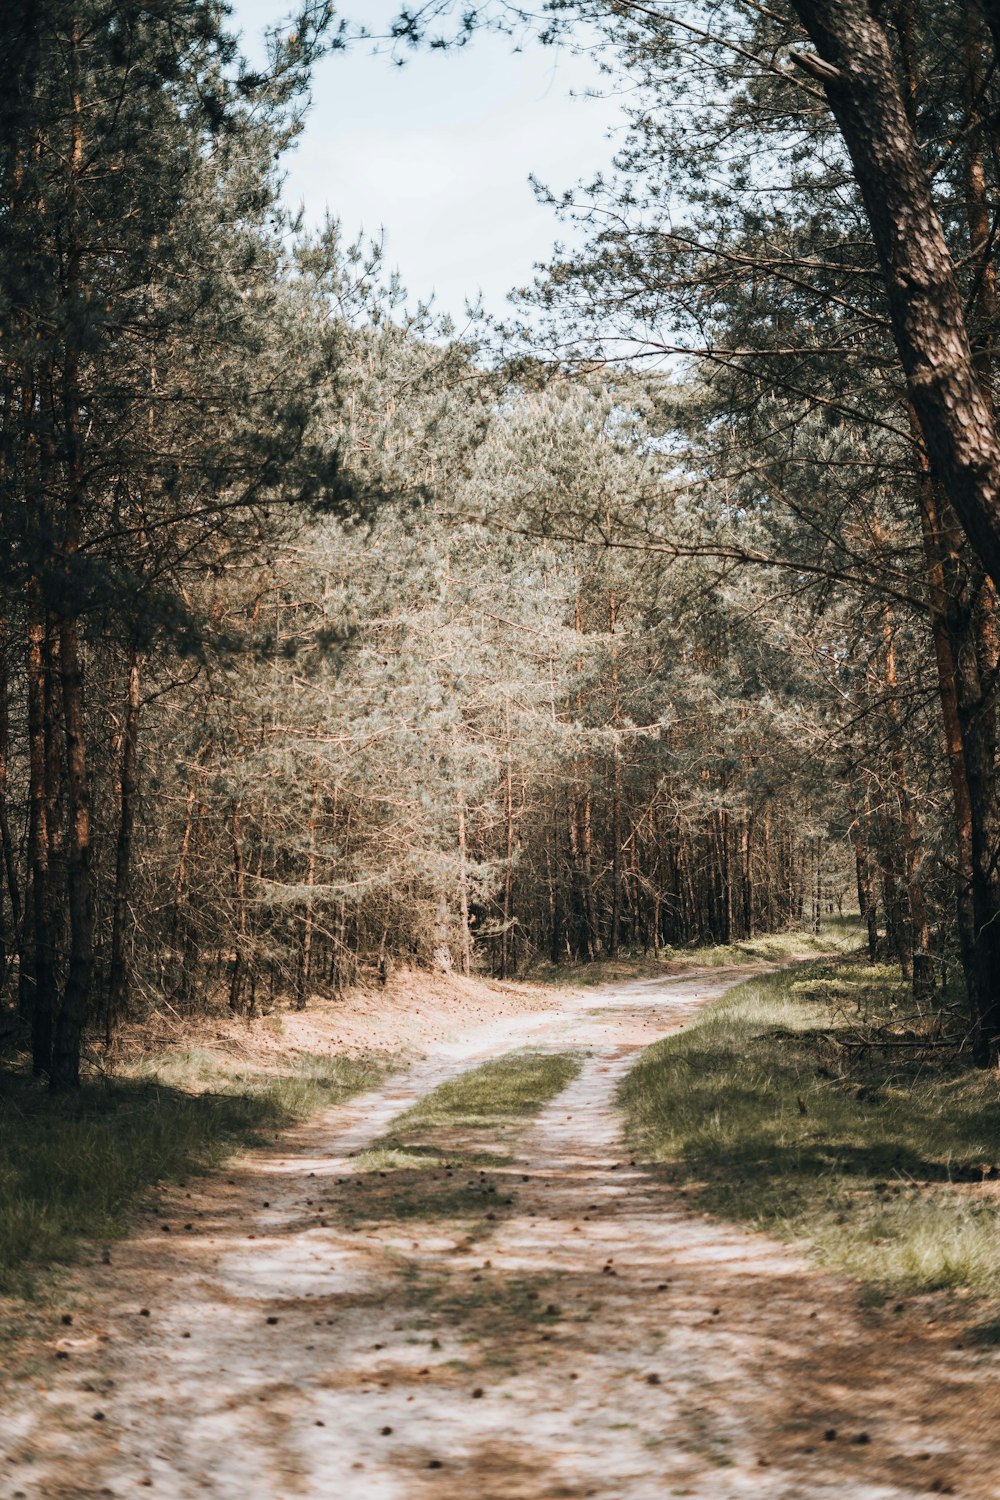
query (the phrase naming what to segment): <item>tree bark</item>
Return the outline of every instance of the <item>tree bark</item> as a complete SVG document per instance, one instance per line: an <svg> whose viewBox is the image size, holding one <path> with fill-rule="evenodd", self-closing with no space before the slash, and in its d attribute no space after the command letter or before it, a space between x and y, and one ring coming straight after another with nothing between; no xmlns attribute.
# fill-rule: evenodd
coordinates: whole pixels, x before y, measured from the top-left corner
<svg viewBox="0 0 1000 1500"><path fill-rule="evenodd" d="M460 936L460 972L466 977L471 974L472 964L467 866L467 831L466 810L464 804L458 808L459 885L461 931ZM509 868L505 885L505 909L501 951L501 978L506 978L507 907L509 902Z"/></svg>
<svg viewBox="0 0 1000 1500"><path fill-rule="evenodd" d="M83 674L76 621L63 620L59 636L65 741L68 827L66 846L66 868L69 927L68 972L54 1032L50 1086L55 1093L78 1088L80 1053L89 996L93 947L93 909L90 872L91 858L90 792L88 783L83 702Z"/></svg>
<svg viewBox="0 0 1000 1500"><path fill-rule="evenodd" d="M29 863L31 872L33 935L33 992L31 998L32 1056L34 1074L48 1074L51 1066L53 1029L56 1003L52 913L51 909L46 749L45 630L41 609L37 606L29 623L26 667L29 738Z"/></svg>
<svg viewBox="0 0 1000 1500"><path fill-rule="evenodd" d="M0 631L0 840L2 840L4 869L11 913L11 945L18 950L20 969L25 970L27 956L23 928L22 900L10 820L8 799L9 751L9 678L7 664L7 640L5 631Z"/></svg>
<svg viewBox="0 0 1000 1500"><path fill-rule="evenodd" d="M796 53L796 59L821 82L850 156L878 254L893 333L910 396L925 437L933 471L945 487L966 534L994 582L1000 587L1000 450L994 418L978 380L955 271L884 30L865 0L793 0L793 7L820 57Z"/></svg>
<svg viewBox="0 0 1000 1500"><path fill-rule="evenodd" d="M126 941L130 893L136 796L138 791L138 746L140 703L140 665L137 653L133 650L129 659L126 706L121 748L119 800L119 816L109 969L106 1023L108 1043L115 1027L127 1010L129 983L129 966Z"/></svg>
<svg viewBox="0 0 1000 1500"><path fill-rule="evenodd" d="M620 727L618 645L616 637L618 606L617 598L613 590L609 596L608 611L611 642L610 662L611 724L615 732L612 765L611 812L611 910L608 948L609 956L613 958L618 956L621 940L622 899L622 853L623 833L622 802L623 798L621 741L617 732Z"/></svg>
<svg viewBox="0 0 1000 1500"><path fill-rule="evenodd" d="M242 1013L244 988L246 973L247 924L245 891L246 877L239 804L233 803L231 811L231 832L233 851L233 872L236 924L234 960L230 986L229 1007L236 1014Z"/></svg>
<svg viewBox="0 0 1000 1500"><path fill-rule="evenodd" d="M898 695L895 634L888 606L883 611L883 636L890 763L892 767L899 810L899 825L905 887L909 912L910 972L914 996L919 1001L933 993L935 985L933 962L930 950L930 917L922 877L923 853L906 763Z"/></svg>
<svg viewBox="0 0 1000 1500"><path fill-rule="evenodd" d="M855 856L856 882L860 916L865 923L869 960L874 965L878 958L877 904L875 890L875 880L870 857L868 830L870 815L869 795L866 788L859 807L849 798L850 825L849 836Z"/></svg>
<svg viewBox="0 0 1000 1500"><path fill-rule="evenodd" d="M313 783L308 826L307 872L306 879L307 894L304 913L297 986L296 1006L300 1011L306 1008L310 981L314 920L313 890L315 883L316 861L316 838L320 800L319 783Z"/></svg>
<svg viewBox="0 0 1000 1500"><path fill-rule="evenodd" d="M70 339L64 352L61 388L68 489L62 551L70 597L58 622L67 797L66 882L70 933L67 977L54 1030L50 1087L55 1093L78 1088L81 1042L87 1014L92 966L94 928L91 883L91 815L83 695L83 662L72 593L75 586L72 570L80 546L85 496L80 352ZM84 155L79 55L80 35L74 22L69 62L72 91L70 170L73 202L78 202ZM69 304L79 295L81 250L73 224L67 251L66 296Z"/></svg>

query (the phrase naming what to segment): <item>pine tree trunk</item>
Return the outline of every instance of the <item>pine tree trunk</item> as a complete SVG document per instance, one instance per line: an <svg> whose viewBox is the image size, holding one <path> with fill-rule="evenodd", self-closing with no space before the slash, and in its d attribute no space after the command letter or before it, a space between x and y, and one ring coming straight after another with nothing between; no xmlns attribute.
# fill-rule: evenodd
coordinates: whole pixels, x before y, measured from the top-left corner
<svg viewBox="0 0 1000 1500"><path fill-rule="evenodd" d="M54 1030L50 1086L55 1093L79 1087L79 1069L83 1030L87 1016L93 958L94 931L91 880L91 816L83 694L83 664L74 602L71 598L58 622L67 799L66 882L69 923L68 971ZM80 389L80 355L70 336L63 363L62 396L64 435L68 456L68 491L62 548L68 575L79 550L83 522L84 488L82 399ZM78 55L82 38L74 21L68 65L72 91L70 167L73 202L78 202L84 157ZM66 294L70 304L80 293L80 250L73 221L67 251Z"/></svg>
<svg viewBox="0 0 1000 1500"><path fill-rule="evenodd" d="M894 776L899 809L899 824L903 863L903 872L910 917L911 974L914 997L919 1001L927 999L935 989L933 961L930 950L930 913L923 887L922 869L923 857L915 810L909 784L903 744L903 733L898 698L898 683L894 632L890 613L887 606L883 611L884 668L886 684L886 705L889 724L889 754Z"/></svg>
<svg viewBox="0 0 1000 1500"><path fill-rule="evenodd" d="M244 1007L243 999L247 965L246 953L247 943L246 885L245 858L243 846L239 804L233 803L230 824L233 852L233 873L236 927L234 960L230 986L229 1007L234 1014L241 1014Z"/></svg>
<svg viewBox="0 0 1000 1500"><path fill-rule="evenodd" d="M182 904L185 899L187 884L187 868L191 848L196 798L196 776L193 772L188 788L185 805L185 816L174 887L174 897L171 924L171 934L170 945L172 950L177 950L181 919Z"/></svg>
<svg viewBox="0 0 1000 1500"><path fill-rule="evenodd" d="M573 874L576 956L587 963L596 957L594 900L591 879L591 833L589 789L574 787L567 795L568 831Z"/></svg>
<svg viewBox="0 0 1000 1500"><path fill-rule="evenodd" d="M9 755L9 685L6 632L0 626L0 837L3 847L4 870L11 913L11 944L5 946L16 948L19 956L19 969L22 975L27 972L27 953L23 920L22 901L10 821L8 797Z"/></svg>
<svg viewBox="0 0 1000 1500"><path fill-rule="evenodd" d="M866 927L869 962L875 964L878 958L877 908L874 873L872 868L869 849L868 828L870 809L868 794L865 789L859 809L849 796L848 803L851 820L849 834L855 857L856 878L859 912Z"/></svg>
<svg viewBox="0 0 1000 1500"><path fill-rule="evenodd" d="M129 969L127 938L136 801L138 789L138 747L140 704L140 665L137 653L133 648L128 665L126 707L122 737L119 782L119 821L113 903L106 1025L109 1044L117 1023L128 1011Z"/></svg>
<svg viewBox="0 0 1000 1500"><path fill-rule="evenodd" d="M59 637L66 760L66 781L68 810L66 860L69 933L68 973L54 1031L50 1085L55 1093L79 1087L79 1067L83 1030L87 1016L93 956L93 910L90 873L91 849L90 792L88 782L83 697L83 674L76 621L66 619L61 623Z"/></svg>
<svg viewBox="0 0 1000 1500"><path fill-rule="evenodd" d="M593 851L592 804L589 781L585 784L579 804L580 818L579 838L582 899L585 923L585 948L588 961L593 960L600 951L593 880ZM589 775L589 766L584 766L585 775Z"/></svg>
<svg viewBox="0 0 1000 1500"><path fill-rule="evenodd" d="M1000 972L983 972L978 956L976 872L973 855L974 824L989 817L989 805L974 807L968 772L969 760L977 757L975 741L987 727L987 722L969 723L969 745L959 701L959 678L956 664L963 657L975 659L975 612L950 599L945 573L946 549L936 491L923 455L914 413L915 446L919 465L918 486L925 560L927 568L929 612L946 753L949 767L956 846L956 909L960 953L975 1034L981 1033L984 1013L1000 995ZM980 893L979 905L989 907L989 892ZM990 721L990 705L981 705L983 719ZM972 689L972 701L979 703L978 682ZM979 1056L983 1048L976 1042L973 1049ZM984 578L979 589L992 588ZM960 565L951 572L969 571ZM990 790L989 802L995 801L995 792Z"/></svg>
<svg viewBox="0 0 1000 1500"><path fill-rule="evenodd" d="M796 59L818 76L845 141L868 218L881 268L893 333L910 395L926 440L933 471L944 486L971 543L995 584L1000 587L1000 449L994 419L977 379L960 291L925 167L896 74L886 32L866 0L793 0L793 7L818 52L821 65L810 64L808 55L796 54Z"/></svg>
<svg viewBox="0 0 1000 1500"><path fill-rule="evenodd" d="M616 636L618 603L613 591L609 596L608 612L611 641L610 669L611 725L615 732L612 765L611 826L611 909L608 953L613 958L618 956L621 939L622 895L622 760L620 739L617 732L620 726L618 646Z"/></svg>
<svg viewBox="0 0 1000 1500"><path fill-rule="evenodd" d="M460 916L460 971L466 977L471 974L472 960L467 863L467 833L466 808L460 804L458 812L459 884ZM501 978L507 978L506 964L507 960L506 940L507 934L507 913L509 901L509 865L505 881L504 918L501 952Z"/></svg>
<svg viewBox="0 0 1000 1500"><path fill-rule="evenodd" d="M992 588L985 580L975 599L972 621L976 652L964 651L959 658L957 684L972 815L972 859L975 980L973 986L980 1019L973 1036L974 1059L979 1066L987 1066L1000 1055L1000 873L997 856L1000 849L1000 801L997 783L997 676L1000 669L1000 648L996 599Z"/></svg>
<svg viewBox="0 0 1000 1500"><path fill-rule="evenodd" d="M308 839L306 885L308 892L305 905L299 961L296 1003L297 1009L302 1010L306 1008L310 982L314 919L313 889L315 884L316 860L316 839L320 798L318 782L313 784L308 825Z"/></svg>
<svg viewBox="0 0 1000 1500"><path fill-rule="evenodd" d="M717 811L716 819L717 827L715 841L717 872L717 884L721 922L721 942L728 946L733 940L733 920L734 914L730 838L730 821L728 812L724 807Z"/></svg>
<svg viewBox="0 0 1000 1500"><path fill-rule="evenodd" d="M765 807L762 823L761 848L761 861L764 879L764 888L762 898L762 909L765 928L766 932L775 932L777 924L777 915L774 898L774 870L772 866L773 859L771 837L771 813L769 807Z"/></svg>
<svg viewBox="0 0 1000 1500"><path fill-rule="evenodd" d="M560 878L560 855L558 822L553 818L550 836L546 843L545 853L549 919L549 953L551 961L556 965L565 959L565 935L563 915L563 890Z"/></svg>
<svg viewBox="0 0 1000 1500"><path fill-rule="evenodd" d="M31 871L33 934L33 989L31 1005L33 1071L37 1074L49 1074L52 1058L52 1043L56 1004L53 938L54 927L50 886L50 876L46 749L45 628L40 608L36 608L29 624L26 666L29 736L29 866Z"/></svg>
<svg viewBox="0 0 1000 1500"><path fill-rule="evenodd" d="M755 934L754 884L752 862L752 815L748 811L742 820L740 836L741 856L741 866L743 881L743 936L750 940Z"/></svg>

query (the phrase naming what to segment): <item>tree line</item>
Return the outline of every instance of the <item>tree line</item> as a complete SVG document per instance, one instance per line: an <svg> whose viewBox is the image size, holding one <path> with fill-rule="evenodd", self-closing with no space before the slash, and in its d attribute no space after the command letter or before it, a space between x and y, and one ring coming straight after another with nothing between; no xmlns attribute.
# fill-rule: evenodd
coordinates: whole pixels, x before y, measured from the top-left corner
<svg viewBox="0 0 1000 1500"><path fill-rule="evenodd" d="M889 742L911 726L904 681L918 682L928 662L937 700L935 761L944 765L947 827L925 816L931 772L900 742L891 779L900 806L898 851L869 873L887 783L867 749L856 758L852 824L864 891L889 872L888 909L896 905L911 934L909 965L923 991L932 985L931 938L939 907L931 893L943 866L951 873L956 937L974 1019L973 1050L982 1064L995 1056L1000 1027L996 757L998 453L995 402L998 13L989 1L910 0L678 5L666 0L553 0L536 8L500 3L460 8L434 0L399 16L398 44L468 41L478 25L538 26L551 42L601 44L610 81L627 91L629 124L611 175L551 201L588 230L586 250L551 267L536 296L551 312L550 349L577 362L684 360L706 394L700 438L704 481L741 487L740 525L712 545L732 562L795 570L848 588L868 629L843 641L845 664L873 671Z"/></svg>
<svg viewBox="0 0 1000 1500"><path fill-rule="evenodd" d="M508 974L541 956L557 962L743 938L809 919L856 894L873 956L900 962L921 1005L934 1004L949 964L965 976L975 1059L993 1058L1000 1026L995 698L999 648L993 575L994 34L987 10L939 5L697 6L562 3L543 8L543 26L568 45L583 20L634 99L614 175L554 205L589 229L582 252L552 264L511 326L469 341L405 303L374 248L346 243L334 222L310 237L280 205L280 160L298 132L314 59L350 34L313 10L273 32L266 71L248 69L220 6L199 0L134 5L15 6L1 89L0 330L3 591L0 692L3 996L55 1090L75 1087L85 1043L156 1007L248 1013L337 991L402 959ZM400 42L448 20L450 6L433 3L399 20ZM500 4L478 20L530 25L532 17ZM871 174L896 176L905 205Z"/></svg>

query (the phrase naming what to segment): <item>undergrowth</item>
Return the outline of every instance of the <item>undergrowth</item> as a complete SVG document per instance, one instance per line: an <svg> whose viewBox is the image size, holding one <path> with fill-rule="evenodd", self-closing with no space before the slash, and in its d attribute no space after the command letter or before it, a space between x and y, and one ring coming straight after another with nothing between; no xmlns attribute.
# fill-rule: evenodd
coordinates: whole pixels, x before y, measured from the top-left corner
<svg viewBox="0 0 1000 1500"><path fill-rule="evenodd" d="M795 928L727 944L684 947L661 947L657 953L624 952L616 959L604 959L568 966L540 963L531 971L533 979L580 987L599 986L638 978L663 976L688 967L722 967L785 962L849 952L856 948L859 940L859 923L856 917L827 917L820 934L811 929Z"/></svg>
<svg viewBox="0 0 1000 1500"><path fill-rule="evenodd" d="M316 1056L280 1075L228 1068L209 1052L191 1051L147 1060L123 1077L86 1082L76 1098L54 1098L26 1072L13 1067L0 1072L0 1294L24 1297L36 1294L49 1267L72 1258L83 1240L107 1241L125 1232L129 1214L150 1186L210 1171L240 1148L373 1084L382 1074L376 1063Z"/></svg>
<svg viewBox="0 0 1000 1500"><path fill-rule="evenodd" d="M960 1028L951 1039L934 1013L915 1014L911 996L894 971L885 968L813 963L749 979L706 1008L689 1027L646 1050L621 1087L631 1141L647 1158L669 1164L699 1206L790 1237L806 1237L820 1262L846 1269L889 1293L958 1289L981 1295L1000 1295L1000 1087L996 1073L974 1071L962 1051Z"/></svg>

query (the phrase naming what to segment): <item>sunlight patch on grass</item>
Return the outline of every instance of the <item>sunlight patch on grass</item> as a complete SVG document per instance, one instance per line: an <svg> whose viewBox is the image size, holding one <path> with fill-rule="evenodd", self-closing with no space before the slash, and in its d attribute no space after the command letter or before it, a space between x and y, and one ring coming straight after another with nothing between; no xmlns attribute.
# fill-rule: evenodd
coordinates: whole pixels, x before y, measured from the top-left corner
<svg viewBox="0 0 1000 1500"><path fill-rule="evenodd" d="M858 947L862 934L858 918L827 918L820 933L798 928L723 945L665 950L665 957L672 961L715 967L745 964L749 962L775 963L854 951Z"/></svg>

